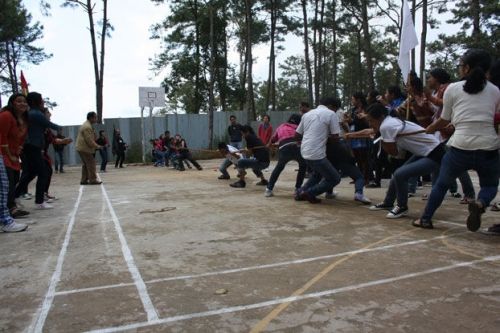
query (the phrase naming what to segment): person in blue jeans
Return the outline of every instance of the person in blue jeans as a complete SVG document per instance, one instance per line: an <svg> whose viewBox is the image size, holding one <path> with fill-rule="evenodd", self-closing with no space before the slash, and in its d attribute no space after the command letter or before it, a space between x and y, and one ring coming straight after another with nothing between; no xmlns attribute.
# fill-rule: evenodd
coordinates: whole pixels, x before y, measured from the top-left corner
<svg viewBox="0 0 500 333"><path fill-rule="evenodd" d="M477 231L481 225L481 216L487 207L495 197L498 191L500 167L498 150L500 146L500 141L494 127L495 112L500 111L500 90L494 85L487 81L486 75L491 63L491 58L485 50L471 49L462 56L458 65L459 73L463 80L449 85L444 95L443 111L440 118L427 127L427 133L433 133L451 123L455 127L455 131L448 142L449 149L443 159L439 176L432 190L424 211L420 218L413 222L414 226L429 229L433 228L432 219L435 212L442 202L447 191L454 180L463 172L471 169L476 171L479 177L480 189L476 200L468 204L467 228L471 231Z"/></svg>
<svg viewBox="0 0 500 333"><path fill-rule="evenodd" d="M401 151L408 151L413 155L400 167L395 171L389 185L384 201L380 203L370 207L370 210L388 210L389 212L385 217L393 219L402 217L408 215L408 180L413 177L423 176L439 170L440 161L444 153L444 147L434 135L419 133L424 130L421 126L409 121L402 120L398 118L389 116L383 104L375 103L368 108L368 119L370 126L374 132L380 132L382 143L382 147L389 155L398 156ZM394 206L395 200L398 203Z"/></svg>
<svg viewBox="0 0 500 333"><path fill-rule="evenodd" d="M313 204L322 202L317 196L336 186L341 180L340 175L327 158L326 153L326 145L329 140L338 140L340 131L340 122L335 110L337 103L337 99L330 97L320 99L320 105L316 108L304 114L296 131L296 140L301 140L301 154L313 173L304 186L296 193L295 200L299 201L306 200Z"/></svg>
<svg viewBox="0 0 500 333"><path fill-rule="evenodd" d="M55 144L54 142L53 146L55 154L54 158L55 162L55 172L58 173L64 173L64 168L63 170L64 164L64 151L65 145L63 144ZM64 135L62 133L62 129L59 129L57 133L56 138L59 139L65 139Z"/></svg>
<svg viewBox="0 0 500 333"><path fill-rule="evenodd" d="M106 172L106 168L108 161L108 147L110 146L104 130L100 130L98 139L95 142L103 148L99 149L99 153L101 158L101 162L100 171L102 172Z"/></svg>

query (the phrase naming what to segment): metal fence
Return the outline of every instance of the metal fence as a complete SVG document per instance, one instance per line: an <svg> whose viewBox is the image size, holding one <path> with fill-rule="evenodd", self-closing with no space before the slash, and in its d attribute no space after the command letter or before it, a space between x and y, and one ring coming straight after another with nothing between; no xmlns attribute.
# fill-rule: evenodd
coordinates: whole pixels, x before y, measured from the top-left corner
<svg viewBox="0 0 500 333"><path fill-rule="evenodd" d="M158 137L163 133L168 130L172 136L178 133L187 141L188 147L195 149L206 149L209 147L208 130L208 114L170 114L163 116L156 116L151 119L144 117L144 129L146 141L145 146L145 153L149 154L152 148L148 140ZM143 154L142 147L141 118L118 118L104 119L103 124L99 124L94 127L97 134L101 130L105 131L111 143L114 128L119 129L124 140L129 146L127 153L127 162L139 162ZM235 115L239 123L244 124L248 123L247 112L238 111L240 112L218 112L214 113L213 139L214 148L219 141L227 141L227 129L229 125L229 115ZM65 165L73 165L80 164L80 159L73 143L66 146L64 153ZM286 122L293 112L285 111L277 111L273 112L269 112L273 129L282 123ZM63 135L71 138L75 141L80 126L65 126L63 129ZM256 130L258 126L259 122L253 121L249 124ZM108 149L109 159L111 160L111 149ZM50 156L54 156L53 150Z"/></svg>

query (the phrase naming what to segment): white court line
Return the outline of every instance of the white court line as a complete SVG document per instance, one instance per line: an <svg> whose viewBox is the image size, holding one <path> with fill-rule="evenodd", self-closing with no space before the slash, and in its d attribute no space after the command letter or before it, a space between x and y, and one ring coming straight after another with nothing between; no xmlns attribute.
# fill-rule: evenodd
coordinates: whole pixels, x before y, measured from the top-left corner
<svg viewBox="0 0 500 333"><path fill-rule="evenodd" d="M148 293L147 288L137 267L129 247L126 240L118 218L110 201L107 193L105 188L103 184L101 184L102 192L109 209L115 229L119 237L124 258L127 264L129 271L131 274L135 285L137 289L145 310L147 314L148 322L158 320L158 315L156 310L152 302Z"/></svg>
<svg viewBox="0 0 500 333"><path fill-rule="evenodd" d="M361 249L328 255L320 256L275 263L238 268L192 275L188 275L155 279L144 282L148 284L170 281L192 279L204 277L236 273L248 271L272 268L284 266L301 264L316 261L356 254L366 253L396 248L406 246L421 244L436 240L445 239L454 235L445 235L434 237L429 239L417 240L394 244L371 248ZM80 289L56 292L56 295L64 295L92 291L130 286L134 284L131 283L121 283L123 284L118 284Z"/></svg>
<svg viewBox="0 0 500 333"><path fill-rule="evenodd" d="M367 282L318 292L276 299L263 302L245 305L229 307L216 310L207 311L163 318L152 322L143 322L120 326L116 327L112 327L87 331L87 333L106 333L117 332L135 329L174 322L219 315L261 308L286 303L327 296L361 289L390 283L407 279L415 278L431 274L452 270L458 268L471 266L486 262L500 261L500 255L497 256L492 256L477 260L465 262L461 262L446 266L439 267L423 271L377 280Z"/></svg>
<svg viewBox="0 0 500 333"><path fill-rule="evenodd" d="M27 331L38 333L43 331L44 324L53 302L55 295L55 290L61 276L64 259L66 254L75 220L76 214L80 204L83 192L83 186L80 186L78 196L73 209L71 213L67 229L61 250L58 257L55 270L51 278L48 290L43 303L36 318Z"/></svg>

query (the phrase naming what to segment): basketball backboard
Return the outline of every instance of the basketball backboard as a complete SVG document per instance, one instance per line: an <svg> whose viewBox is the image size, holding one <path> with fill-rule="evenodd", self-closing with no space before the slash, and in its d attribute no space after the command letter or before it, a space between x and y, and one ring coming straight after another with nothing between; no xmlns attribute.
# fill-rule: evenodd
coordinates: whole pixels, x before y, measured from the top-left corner
<svg viewBox="0 0 500 333"><path fill-rule="evenodd" d="M143 108L144 107L165 107L165 91L163 87L139 87L139 107Z"/></svg>

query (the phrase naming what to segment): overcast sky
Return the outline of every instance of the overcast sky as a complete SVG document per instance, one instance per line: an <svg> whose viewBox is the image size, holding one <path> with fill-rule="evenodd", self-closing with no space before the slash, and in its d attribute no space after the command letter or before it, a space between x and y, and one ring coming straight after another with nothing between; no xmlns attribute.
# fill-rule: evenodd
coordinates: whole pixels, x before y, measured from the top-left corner
<svg viewBox="0 0 500 333"><path fill-rule="evenodd" d="M37 91L59 104L52 112L54 122L63 125L73 125L83 123L87 112L95 110L95 92L93 66L88 28L88 19L82 9L62 8L54 4L51 10L51 16L45 17L40 14L39 0L24 0L24 5L33 16L34 21L40 21L44 26L44 37L38 44L44 47L47 53L52 53L53 57L37 66L23 66L18 70L23 70L31 91ZM149 29L152 24L160 21L168 15L168 5L156 6L149 0L110 0L108 4L109 18L115 29L112 33L112 37L106 40L105 76L104 81L104 118L129 117L141 116L138 104L138 86L160 86L162 77L155 77L149 69L149 58L160 51L159 41L149 39ZM260 45L252 50L257 60L254 70L256 80L264 80L267 76L267 60L268 46ZM286 44L286 51L277 56L277 64L288 56L300 54L304 51L300 38L293 37ZM234 62L238 61L237 55L234 51L231 56ZM63 1L51 1L56 4Z"/></svg>

